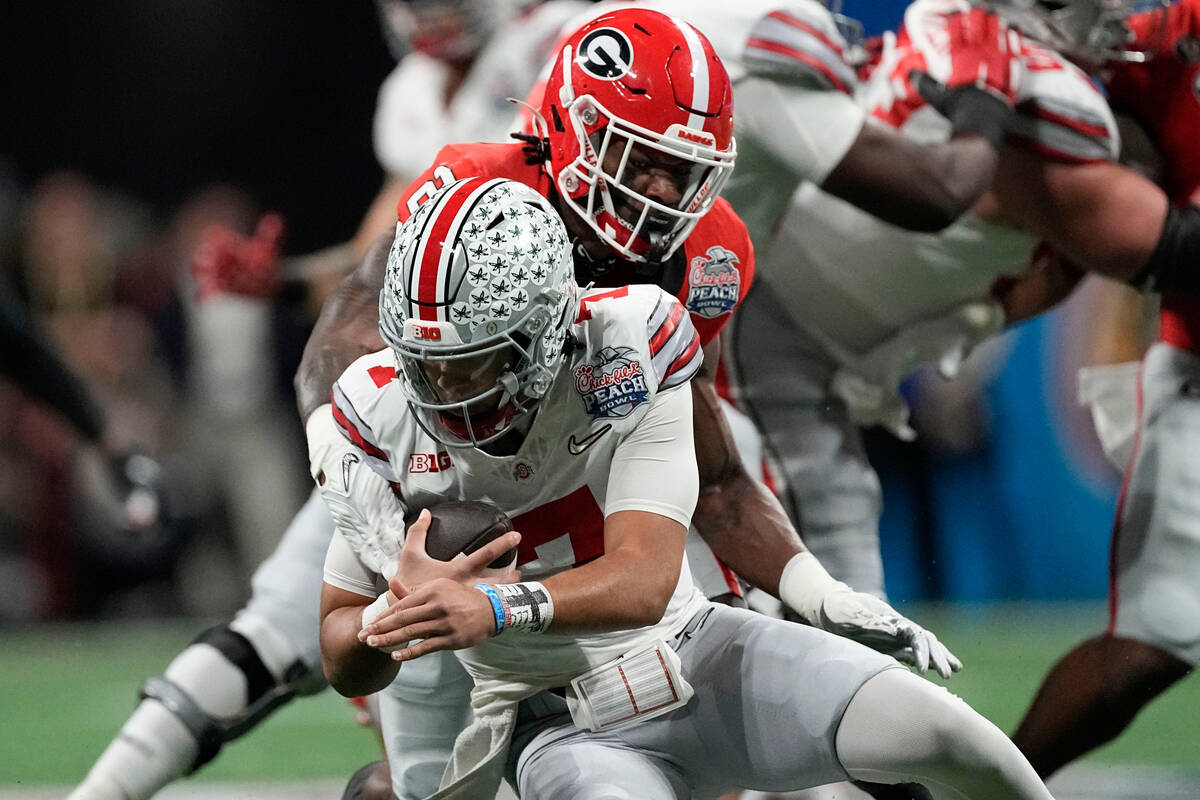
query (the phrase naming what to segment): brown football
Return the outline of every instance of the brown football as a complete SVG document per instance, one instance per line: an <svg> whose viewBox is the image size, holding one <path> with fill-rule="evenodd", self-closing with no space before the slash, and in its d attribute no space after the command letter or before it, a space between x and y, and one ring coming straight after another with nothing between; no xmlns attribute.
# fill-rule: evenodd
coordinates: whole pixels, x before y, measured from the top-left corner
<svg viewBox="0 0 1200 800"><path fill-rule="evenodd" d="M513 530L512 522L506 514L490 504L472 501L447 501L430 507L431 521L425 543L426 552L433 558L447 562L460 553L470 554L507 532ZM489 569L510 569L515 565L517 553L514 547L488 565Z"/></svg>

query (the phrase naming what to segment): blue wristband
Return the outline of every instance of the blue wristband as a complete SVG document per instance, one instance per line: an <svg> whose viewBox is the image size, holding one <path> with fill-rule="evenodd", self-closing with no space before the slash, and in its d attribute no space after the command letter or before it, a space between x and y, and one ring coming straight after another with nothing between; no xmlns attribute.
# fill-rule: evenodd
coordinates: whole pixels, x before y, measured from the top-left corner
<svg viewBox="0 0 1200 800"><path fill-rule="evenodd" d="M482 592L487 597L491 604L495 618L495 631L493 635L497 635L505 629L506 614L503 602L493 586L489 584L480 583L475 585L475 588Z"/></svg>

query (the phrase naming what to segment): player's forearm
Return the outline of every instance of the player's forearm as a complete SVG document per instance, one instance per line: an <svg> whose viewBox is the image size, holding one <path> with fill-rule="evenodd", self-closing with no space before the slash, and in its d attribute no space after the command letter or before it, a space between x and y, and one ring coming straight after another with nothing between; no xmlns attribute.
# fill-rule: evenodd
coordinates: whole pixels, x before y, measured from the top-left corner
<svg viewBox="0 0 1200 800"><path fill-rule="evenodd" d="M702 485L693 524L717 556L731 569L754 586L777 597L779 580L783 566L796 554L806 549L779 501L765 486L754 480L742 469L723 480Z"/></svg>
<svg viewBox="0 0 1200 800"><path fill-rule="evenodd" d="M988 188L995 173L998 157L996 150L982 135L962 133L941 144L921 145L875 123L867 123L852 147L821 185L823 189L890 223L914 231L935 232L948 226L969 209Z"/></svg>
<svg viewBox="0 0 1200 800"><path fill-rule="evenodd" d="M609 516L606 522L606 553L591 562L555 575L542 582L554 602L554 619L550 629L556 632L614 630L652 625L660 621L676 588L682 566L686 529L679 523L659 515L641 511L619 511Z"/></svg>
<svg viewBox="0 0 1200 800"><path fill-rule="evenodd" d="M362 627L362 613L369 603L364 600L362 605L342 606L327 613L321 621L320 640L324 673L331 686L342 695L349 697L369 695L386 687L395 677L400 666L389 654L360 642L357 637Z"/></svg>
<svg viewBox="0 0 1200 800"><path fill-rule="evenodd" d="M294 382L298 407L302 420L307 420L314 410L328 401L332 385L347 367L358 357L381 348L383 344L378 334L378 293L382 286L390 235L385 235L376 241L358 269L343 279L324 305L305 348Z"/></svg>
<svg viewBox="0 0 1200 800"><path fill-rule="evenodd" d="M1035 154L1012 147L1006 147L994 184L996 197L1007 218L1046 241L1073 263L1111 278L1128 282L1139 275L1155 252L1163 229L1168 207L1167 197L1159 188L1131 170L1112 163L1101 162L1078 165L1049 162Z"/></svg>

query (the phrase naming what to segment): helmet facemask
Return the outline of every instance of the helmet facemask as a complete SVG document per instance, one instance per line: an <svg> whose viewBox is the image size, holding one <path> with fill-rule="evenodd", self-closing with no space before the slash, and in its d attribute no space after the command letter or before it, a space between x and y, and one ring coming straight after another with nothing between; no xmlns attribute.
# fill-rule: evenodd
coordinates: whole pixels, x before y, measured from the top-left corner
<svg viewBox="0 0 1200 800"><path fill-rule="evenodd" d="M736 154L735 145L721 152L710 135L674 123L663 135L618 118L590 96L582 96L566 108L570 126L579 142L579 155L562 169L556 179L567 206L581 217L608 246L624 258L635 261L662 261L679 247L703 215L709 211L732 172ZM639 189L647 180L652 183L666 179L672 186L664 203Z"/></svg>
<svg viewBox="0 0 1200 800"><path fill-rule="evenodd" d="M994 4L998 13L1021 32L1061 53L1091 72L1111 61L1143 61L1145 53L1131 48L1133 36L1125 21L1130 14L1155 8L1166 8L1165 0L1006 0Z"/></svg>
<svg viewBox="0 0 1200 800"><path fill-rule="evenodd" d="M576 298L568 240L561 221L543 197L517 181L472 179L455 182L430 198L399 230L389 256L384 288L380 296L380 333L394 353L402 391L417 422L433 438L450 447L481 446L500 438L536 409L552 387L562 362ZM458 189L459 207L441 202Z"/></svg>

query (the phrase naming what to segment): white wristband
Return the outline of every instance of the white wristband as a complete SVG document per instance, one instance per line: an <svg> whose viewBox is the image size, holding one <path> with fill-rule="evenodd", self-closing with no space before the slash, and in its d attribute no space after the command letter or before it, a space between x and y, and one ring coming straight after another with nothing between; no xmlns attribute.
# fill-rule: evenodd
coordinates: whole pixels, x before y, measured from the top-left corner
<svg viewBox="0 0 1200 800"><path fill-rule="evenodd" d="M387 590L370 604L364 608L361 622L364 629L375 620L390 607L390 604ZM386 653L391 653L406 647L410 643L407 642L388 646L382 646L374 648Z"/></svg>
<svg viewBox="0 0 1200 800"><path fill-rule="evenodd" d="M825 597L832 591L851 591L847 585L833 578L825 569L811 552L805 551L794 555L784 567L779 580L779 593L782 600L807 621L819 626L822 603Z"/></svg>

